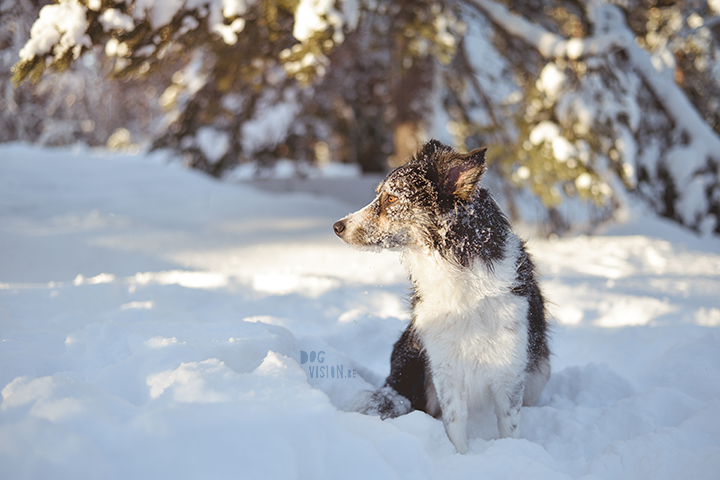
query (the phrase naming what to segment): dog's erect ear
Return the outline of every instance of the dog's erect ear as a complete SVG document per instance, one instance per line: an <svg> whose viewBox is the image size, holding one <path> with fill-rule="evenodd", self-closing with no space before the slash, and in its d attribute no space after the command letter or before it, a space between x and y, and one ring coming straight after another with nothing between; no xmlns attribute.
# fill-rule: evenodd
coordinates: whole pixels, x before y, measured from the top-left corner
<svg viewBox="0 0 720 480"><path fill-rule="evenodd" d="M459 199L464 201L470 198L474 192L479 181L486 170L485 156L486 148L480 148L460 156L450 165L445 174L443 183L446 193L451 194Z"/></svg>

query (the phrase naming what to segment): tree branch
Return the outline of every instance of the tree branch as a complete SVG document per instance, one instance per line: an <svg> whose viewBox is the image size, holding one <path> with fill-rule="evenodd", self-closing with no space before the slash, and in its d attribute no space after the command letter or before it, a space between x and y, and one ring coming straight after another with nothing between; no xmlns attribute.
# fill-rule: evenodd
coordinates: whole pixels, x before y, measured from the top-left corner
<svg viewBox="0 0 720 480"><path fill-rule="evenodd" d="M566 39L561 36L546 30L542 27L527 20L521 16L510 12L505 6L490 0L465 0L465 2L479 10L490 20L501 28L508 34L521 40L534 48L546 59L560 58L577 59L583 56L594 55L604 52L615 46L623 46L634 38L630 32L606 32L582 39L578 38Z"/></svg>
<svg viewBox="0 0 720 480"><path fill-rule="evenodd" d="M506 33L519 39L535 49L547 60L557 58L576 59L582 56L598 54L614 46L623 48L628 54L637 71L658 98L662 100L664 108L677 125L689 135L696 152L701 153L703 157L720 160L720 138L716 132L711 129L685 94L673 80L660 74L653 65L651 55L635 44L634 36L625 23L623 13L615 6L606 4L599 0L590 0L591 18L595 21L597 34L583 39L574 38L567 40L518 15L511 13L506 7L491 0L464 0L469 4L477 8Z"/></svg>

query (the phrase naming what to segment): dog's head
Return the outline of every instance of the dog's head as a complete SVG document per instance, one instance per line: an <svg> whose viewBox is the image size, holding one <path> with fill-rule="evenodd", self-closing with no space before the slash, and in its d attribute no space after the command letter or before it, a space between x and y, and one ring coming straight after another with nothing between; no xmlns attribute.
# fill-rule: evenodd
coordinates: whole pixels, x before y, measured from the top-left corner
<svg viewBox="0 0 720 480"><path fill-rule="evenodd" d="M464 155L434 139L422 146L409 162L390 173L377 189L377 196L371 203L362 209L345 217L334 224L334 231L344 242L357 247L386 248L390 249L437 247L445 233L448 214L464 204L472 201L479 181L485 171L485 149L478 149Z"/></svg>

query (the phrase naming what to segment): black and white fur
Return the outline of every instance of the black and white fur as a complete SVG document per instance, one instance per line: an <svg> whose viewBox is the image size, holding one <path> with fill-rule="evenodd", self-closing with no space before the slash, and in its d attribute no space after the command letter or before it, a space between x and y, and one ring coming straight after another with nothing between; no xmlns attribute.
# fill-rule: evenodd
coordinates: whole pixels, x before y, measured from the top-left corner
<svg viewBox="0 0 720 480"><path fill-rule="evenodd" d="M500 437L517 437L521 405L533 405L550 376L550 367L544 301L535 277L533 264L522 241L512 232L509 222L486 189L477 186L485 170L485 148L463 155L433 139L424 145L408 163L396 169L379 185L375 201L335 223L334 231L344 242L357 247L400 249L412 283L412 320L392 350L390 373L383 388L363 395L355 409L387 418L404 414L414 409L442 418L448 436L460 454L468 451L467 423L470 410L489 404L494 406Z"/></svg>

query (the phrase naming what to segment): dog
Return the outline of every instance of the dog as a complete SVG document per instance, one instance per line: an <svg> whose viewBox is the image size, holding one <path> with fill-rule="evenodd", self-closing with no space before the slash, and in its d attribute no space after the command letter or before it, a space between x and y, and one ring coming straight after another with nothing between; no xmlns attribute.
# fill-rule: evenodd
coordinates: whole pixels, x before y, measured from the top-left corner
<svg viewBox="0 0 720 480"><path fill-rule="evenodd" d="M521 406L534 405L549 378L551 369L545 302L536 278L535 268L523 242L513 233L509 221L487 190L478 184L486 171L485 148L463 154L433 139L423 145L407 163L391 172L377 188L377 197L366 207L339 220L333 225L334 233L351 246L367 249L400 250L412 284L411 321L392 349L390 373L383 387L375 391L361 393L352 410L389 419L418 409L442 420L450 441L461 455L468 451L468 414L487 405L494 407L500 437L517 438Z"/></svg>

